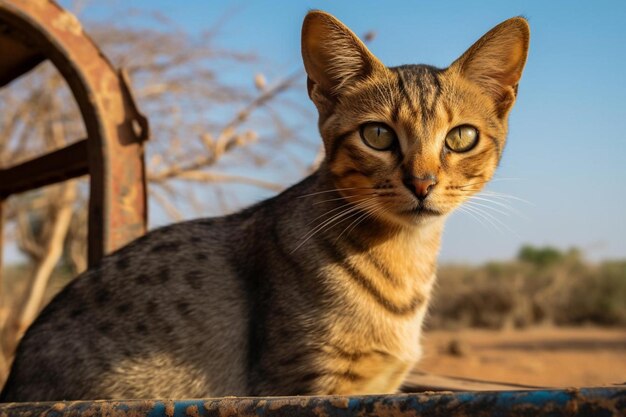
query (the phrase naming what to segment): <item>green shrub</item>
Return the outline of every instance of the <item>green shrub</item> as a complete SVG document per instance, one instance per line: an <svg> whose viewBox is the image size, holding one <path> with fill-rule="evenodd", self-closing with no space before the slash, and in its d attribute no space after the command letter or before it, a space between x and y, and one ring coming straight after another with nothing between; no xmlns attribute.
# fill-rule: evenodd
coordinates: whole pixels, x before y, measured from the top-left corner
<svg viewBox="0 0 626 417"><path fill-rule="evenodd" d="M445 265L440 267L432 305L427 324L431 328L483 327L488 328L521 327L540 324L573 325L592 324L616 326L626 326L626 261L610 261L594 264L583 261L581 252L575 248L563 253L551 247L539 248L525 246L520 251L516 260L507 262L492 262L479 266Z"/></svg>

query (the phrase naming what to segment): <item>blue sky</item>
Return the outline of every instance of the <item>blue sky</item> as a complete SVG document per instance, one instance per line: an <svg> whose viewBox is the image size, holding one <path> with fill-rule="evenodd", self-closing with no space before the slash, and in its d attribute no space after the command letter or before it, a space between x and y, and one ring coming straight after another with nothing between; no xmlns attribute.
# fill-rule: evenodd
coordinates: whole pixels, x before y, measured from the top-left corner
<svg viewBox="0 0 626 417"><path fill-rule="evenodd" d="M227 14L228 19L221 30L219 42L223 47L256 52L275 74L286 74L301 66L299 37L302 18L309 9L323 9L333 14L359 34L373 29L378 35L370 45L370 50L389 66L411 63L424 63L445 67L490 28L509 17L524 15L531 25L531 47L516 106L511 114L508 144L496 178L501 178L489 188L532 202L528 204L515 200L511 203L523 216L492 213L507 226L483 224L463 213L454 214L447 225L442 251L442 260L479 262L484 260L513 257L522 243L581 248L593 259L626 257L626 223L624 216L626 197L626 130L623 124L626 120L626 1L586 2L552 1L438 1L294 1L248 2L128 0L87 3L83 16L102 19L114 8L127 6L159 11L190 32L201 32ZM310 120L310 136L316 136L316 120ZM303 90L298 97L304 104L309 100Z"/></svg>

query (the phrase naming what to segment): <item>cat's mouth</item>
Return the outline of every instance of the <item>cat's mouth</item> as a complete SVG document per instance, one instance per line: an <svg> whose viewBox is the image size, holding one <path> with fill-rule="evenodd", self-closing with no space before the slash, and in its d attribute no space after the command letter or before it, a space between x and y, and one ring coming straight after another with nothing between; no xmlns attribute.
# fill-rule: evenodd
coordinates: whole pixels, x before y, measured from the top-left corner
<svg viewBox="0 0 626 417"><path fill-rule="evenodd" d="M440 211L425 207L421 204L417 206L407 210L403 210L401 213L406 215L415 216L440 216L444 214L445 213L440 212Z"/></svg>

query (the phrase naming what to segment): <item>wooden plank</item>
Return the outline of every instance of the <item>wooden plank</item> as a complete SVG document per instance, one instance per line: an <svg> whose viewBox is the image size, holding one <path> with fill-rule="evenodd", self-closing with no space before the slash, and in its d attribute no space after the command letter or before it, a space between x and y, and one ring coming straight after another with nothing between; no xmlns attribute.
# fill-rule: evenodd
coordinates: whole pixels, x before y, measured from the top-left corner
<svg viewBox="0 0 626 417"><path fill-rule="evenodd" d="M84 175L89 173L87 154L87 140L84 139L76 143L15 166L0 170L0 199L5 198L12 194L37 188L80 176Z"/></svg>

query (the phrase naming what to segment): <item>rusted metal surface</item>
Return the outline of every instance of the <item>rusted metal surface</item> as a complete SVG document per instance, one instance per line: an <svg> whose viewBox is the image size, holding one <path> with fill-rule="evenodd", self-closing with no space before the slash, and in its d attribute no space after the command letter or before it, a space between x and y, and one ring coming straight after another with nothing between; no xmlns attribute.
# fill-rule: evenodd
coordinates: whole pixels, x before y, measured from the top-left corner
<svg viewBox="0 0 626 417"><path fill-rule="evenodd" d="M3 241L4 232L3 228L4 224L4 200L0 197L0 298L5 295L2 293L4 285L2 274L3 256L4 250L3 245Z"/></svg>
<svg viewBox="0 0 626 417"><path fill-rule="evenodd" d="M89 167L87 161L87 140L82 140L66 147L7 169L0 169L0 198L6 197L12 194L40 187L84 175L89 173Z"/></svg>
<svg viewBox="0 0 626 417"><path fill-rule="evenodd" d="M27 44L27 40L22 37L20 33L15 31L9 26L0 22L0 88L29 71L46 59L41 53Z"/></svg>
<svg viewBox="0 0 626 417"><path fill-rule="evenodd" d="M51 0L0 0L0 44L2 48L0 64L0 85L4 85L33 67L44 58L49 59L66 80L79 106L87 132L87 163L90 176L89 233L88 259L90 266L99 261L101 257L145 233L147 216L143 142L148 137L147 120L136 108L128 82L112 66L83 30L78 20ZM74 156L67 155L69 163L75 163ZM28 188L24 185L17 188L21 190ZM36 186L36 180L30 187ZM70 173L74 175L81 170Z"/></svg>
<svg viewBox="0 0 626 417"><path fill-rule="evenodd" d="M462 416L553 417L587 417L600 416L605 417L626 415L626 390L622 388L585 388L568 390L464 393L432 392L416 394L373 396L241 398L204 399L177 401L155 400L107 401L78 401L74 402L6 404L0 405L0 417L96 417L100 416L135 417L210 417L219 416L264 417L304 416L327 417L384 416L395 417L407 416L450 417Z"/></svg>

